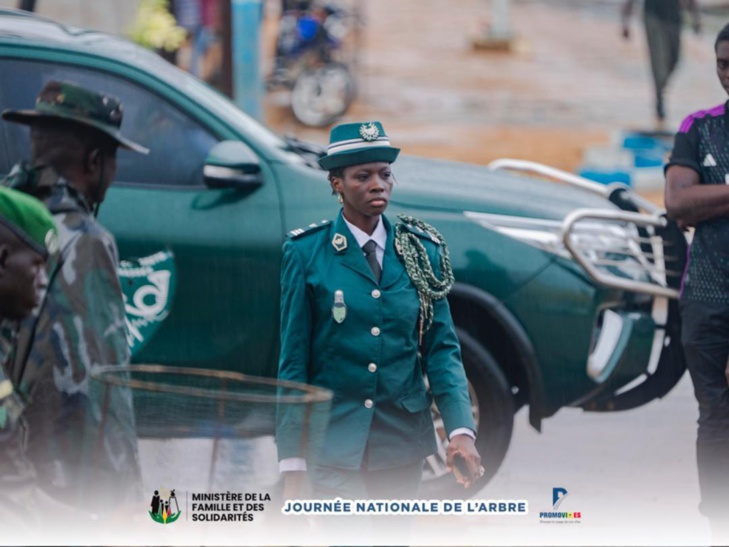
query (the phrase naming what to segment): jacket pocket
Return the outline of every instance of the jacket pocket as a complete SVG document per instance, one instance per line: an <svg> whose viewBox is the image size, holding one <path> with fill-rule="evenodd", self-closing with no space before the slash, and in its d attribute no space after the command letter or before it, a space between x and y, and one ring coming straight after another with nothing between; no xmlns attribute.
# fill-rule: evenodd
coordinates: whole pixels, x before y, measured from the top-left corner
<svg viewBox="0 0 729 547"><path fill-rule="evenodd" d="M400 405L406 410L411 413L415 413L423 411L429 408L433 399L429 391L420 391L406 396L400 401Z"/></svg>

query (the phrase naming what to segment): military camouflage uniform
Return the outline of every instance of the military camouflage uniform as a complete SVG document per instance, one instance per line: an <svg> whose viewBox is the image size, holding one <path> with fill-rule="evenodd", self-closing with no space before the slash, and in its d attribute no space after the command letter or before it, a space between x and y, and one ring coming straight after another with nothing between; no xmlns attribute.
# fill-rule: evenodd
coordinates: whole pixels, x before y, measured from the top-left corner
<svg viewBox="0 0 729 547"><path fill-rule="evenodd" d="M33 467L25 453L25 445L27 437L27 425L22 414L25 405L17 390L13 389L5 368L12 357L16 338L15 324L7 321L0 321L0 392L0 456L0 522L13 523L13 531L18 534L31 532L38 524L37 517L30 509L33 505L33 496L35 492L36 477Z"/></svg>
<svg viewBox="0 0 729 547"><path fill-rule="evenodd" d="M17 336L16 325L8 321L0 321L0 492L13 495L20 491L32 487L34 474L32 466L24 455L24 446L27 429L22 413L26 402L14 388L6 371L12 357Z"/></svg>
<svg viewBox="0 0 729 547"><path fill-rule="evenodd" d="M35 316L21 324L16 355L8 368L12 379L29 403L25 414L29 427L27 454L36 468L40 488L59 500L92 509L101 503L95 493L107 493L116 504L139 494L139 471L131 394L127 389L107 390L89 377L94 369L104 365L125 365L129 360L123 298L117 271L118 255L113 236L94 220L90 203L50 167L29 168L25 163L15 167L3 184L33 195L45 203L53 215L58 227L59 258L49 269L49 288Z"/></svg>

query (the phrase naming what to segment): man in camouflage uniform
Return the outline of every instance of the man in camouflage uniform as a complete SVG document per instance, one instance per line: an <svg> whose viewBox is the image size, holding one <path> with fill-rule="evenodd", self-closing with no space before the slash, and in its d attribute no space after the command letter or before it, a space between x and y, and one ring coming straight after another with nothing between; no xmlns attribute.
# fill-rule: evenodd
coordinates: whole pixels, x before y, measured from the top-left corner
<svg viewBox="0 0 729 547"><path fill-rule="evenodd" d="M12 357L18 321L28 317L39 302L47 284L45 269L46 262L57 247L57 232L53 219L45 206L39 201L22 193L5 188L0 188L0 511L5 518L11 516L16 525L22 522L28 524L26 506L33 491L35 475L32 466L23 453L26 429L22 414L26 402L15 388L5 371L6 362Z"/></svg>
<svg viewBox="0 0 729 547"><path fill-rule="evenodd" d="M48 206L58 226L59 258L50 273L48 291L35 316L23 323L19 334L17 351L9 370L14 383L29 402L25 413L29 428L27 453L37 472L39 489L54 500L95 513L138 496L139 472L131 393L122 389L105 390L90 378L91 371L105 365L123 365L129 362L123 298L117 273L118 255L114 237L95 221L95 214L116 173L116 153L119 146L145 154L149 151L121 136L122 108L119 100L65 82L49 81L41 90L33 110L3 111L4 120L30 125L31 162L16 165L3 184L37 197Z"/></svg>

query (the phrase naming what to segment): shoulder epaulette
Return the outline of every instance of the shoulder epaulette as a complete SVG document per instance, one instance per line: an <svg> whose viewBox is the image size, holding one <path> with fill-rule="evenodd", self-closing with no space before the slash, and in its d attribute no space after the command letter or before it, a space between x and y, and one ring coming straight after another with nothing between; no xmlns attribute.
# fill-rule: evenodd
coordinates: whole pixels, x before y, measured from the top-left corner
<svg viewBox="0 0 729 547"><path fill-rule="evenodd" d="M332 222L326 219L318 223L311 223L308 227L304 228L299 228L292 230L286 236L292 239L297 239L305 235L311 234L316 232L328 226Z"/></svg>
<svg viewBox="0 0 729 547"><path fill-rule="evenodd" d="M401 222L401 225L410 232L419 237L430 241L437 245L440 245L440 242L436 235L415 225L410 224L406 222Z"/></svg>

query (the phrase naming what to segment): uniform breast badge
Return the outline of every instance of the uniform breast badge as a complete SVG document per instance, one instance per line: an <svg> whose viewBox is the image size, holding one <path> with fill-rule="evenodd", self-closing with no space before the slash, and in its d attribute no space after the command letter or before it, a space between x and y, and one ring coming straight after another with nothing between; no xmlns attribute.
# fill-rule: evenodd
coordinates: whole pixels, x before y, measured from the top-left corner
<svg viewBox="0 0 729 547"><path fill-rule="evenodd" d="M333 318L337 323L341 324L345 320L347 311L346 310L346 305L344 301L343 290L336 290L334 294L334 301L332 309L332 314Z"/></svg>
<svg viewBox="0 0 729 547"><path fill-rule="evenodd" d="M341 252L347 248L347 239L343 234L336 233L333 238L331 242L336 251Z"/></svg>

